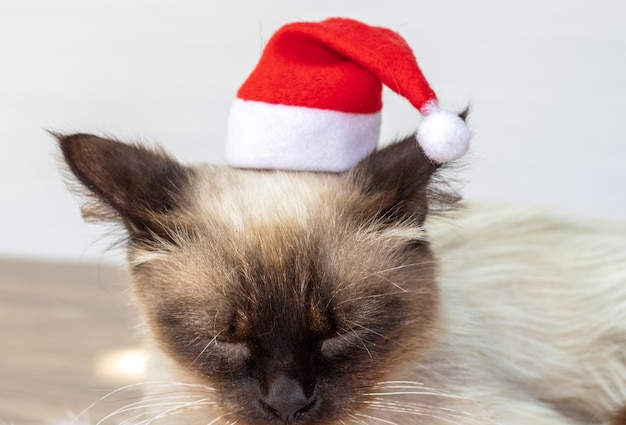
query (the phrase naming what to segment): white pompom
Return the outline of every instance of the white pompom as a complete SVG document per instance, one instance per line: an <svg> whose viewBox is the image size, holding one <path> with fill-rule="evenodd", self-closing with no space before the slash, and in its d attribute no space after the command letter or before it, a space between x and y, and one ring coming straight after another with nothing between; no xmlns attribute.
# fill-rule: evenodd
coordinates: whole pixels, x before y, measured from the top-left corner
<svg viewBox="0 0 626 425"><path fill-rule="evenodd" d="M458 158L464 154L469 148L470 132L465 122L457 115L451 112L437 109L426 115L418 127L416 134L416 138L425 155L433 161L437 163L443 164Z"/></svg>

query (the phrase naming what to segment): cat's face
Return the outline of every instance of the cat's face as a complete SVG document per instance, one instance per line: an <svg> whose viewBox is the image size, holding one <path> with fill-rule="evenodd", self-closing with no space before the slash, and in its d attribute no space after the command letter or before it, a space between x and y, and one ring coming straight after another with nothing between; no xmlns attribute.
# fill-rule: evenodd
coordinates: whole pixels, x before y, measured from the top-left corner
<svg viewBox="0 0 626 425"><path fill-rule="evenodd" d="M160 348L197 381L214 388L220 410L231 421L246 425L299 423L304 424L337 424L360 409L369 390L407 358L415 360L431 340L438 307L434 261L421 227L428 209L428 184L435 169L409 139L375 153L345 174L326 174L239 170L216 166L185 167L162 153L89 136L79 135L59 138L65 159L74 175L89 190L93 199L87 214L123 222L129 233L128 253L136 299Z"/></svg>

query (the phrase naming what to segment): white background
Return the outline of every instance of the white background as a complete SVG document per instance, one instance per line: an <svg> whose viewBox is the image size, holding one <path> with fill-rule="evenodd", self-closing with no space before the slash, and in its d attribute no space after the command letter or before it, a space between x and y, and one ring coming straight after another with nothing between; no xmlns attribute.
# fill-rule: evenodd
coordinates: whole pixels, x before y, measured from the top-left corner
<svg viewBox="0 0 626 425"><path fill-rule="evenodd" d="M77 261L119 261L120 253L104 252L112 239L101 239L107 228L81 222L77 200L67 192L58 173L56 145L44 129L66 132L82 131L113 135L125 140L161 143L183 161L222 162L227 114L235 92L254 67L264 43L281 24L298 20L318 20L331 16L347 16L399 31L414 49L423 70L446 109L458 110L472 103L473 148L462 174L467 199L541 204L560 211L604 219L626 218L626 139L624 135L626 105L626 3L622 0L530 0L508 1L467 0L397 1L343 0L291 1L168 1L0 0L0 253L1 257ZM403 99L389 92L384 97L383 142L413 132L420 115Z"/></svg>

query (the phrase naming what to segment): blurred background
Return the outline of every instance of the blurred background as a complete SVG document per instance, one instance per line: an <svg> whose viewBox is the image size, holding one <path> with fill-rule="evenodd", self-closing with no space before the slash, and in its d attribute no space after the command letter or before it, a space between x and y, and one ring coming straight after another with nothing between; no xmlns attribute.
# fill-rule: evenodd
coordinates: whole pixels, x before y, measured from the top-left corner
<svg viewBox="0 0 626 425"><path fill-rule="evenodd" d="M466 199L514 202L543 205L565 212L601 218L626 218L626 141L624 135L626 83L626 1L541 0L493 1L438 0L434 1L295 0L244 1L164 1L0 0L0 257L88 262L119 262L120 252L106 250L113 240L105 238L106 228L81 223L77 200L66 191L59 170L55 143L45 130L94 132L127 140L162 144L183 162L223 162L227 114L235 92L255 65L265 42L280 25L294 20L318 20L331 16L347 16L394 29L406 38L445 108L459 110L472 104L471 124L474 134L472 152L461 175ZM403 99L387 90L384 100L382 142L413 132L420 119L418 113Z"/></svg>
<svg viewBox="0 0 626 425"><path fill-rule="evenodd" d="M276 29L287 22L345 16L399 31L414 49L423 70L446 109L459 110L471 103L472 149L459 173L467 200L540 205L559 212L603 220L626 219L626 136L626 3L622 0L426 0L422 1L320 0L211 1L135 0L0 0L0 424L41 424L96 404L84 413L95 420L136 397L123 393L119 404L109 403L108 391L142 379L141 360L137 366L135 319L127 304L127 276L112 267L123 262L123 251L106 249L116 240L105 236L110 228L81 222L78 200L67 191L61 176L56 145L46 130L61 132L90 132L130 141L162 144L183 162L223 162L227 115L236 91L256 64L264 44ZM407 101L386 90L384 97L382 144L413 132L421 119Z"/></svg>

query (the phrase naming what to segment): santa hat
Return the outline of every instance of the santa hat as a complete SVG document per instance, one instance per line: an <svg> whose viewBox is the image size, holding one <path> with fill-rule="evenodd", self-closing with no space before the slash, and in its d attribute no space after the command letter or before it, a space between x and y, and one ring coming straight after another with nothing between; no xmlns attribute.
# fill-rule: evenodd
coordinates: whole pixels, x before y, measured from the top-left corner
<svg viewBox="0 0 626 425"><path fill-rule="evenodd" d="M374 27L351 19L332 18L318 23L301 22L288 24L279 29L268 42L257 66L239 90L230 112L227 146L227 160L230 165L244 168L325 171L338 172L347 170L375 149L379 139L382 104L382 83L404 97L424 115L416 133L417 142L427 157L436 163L445 163L462 155L468 149L469 131L464 121L455 114L440 109L435 94L422 74L411 48L399 34L386 28Z"/></svg>

